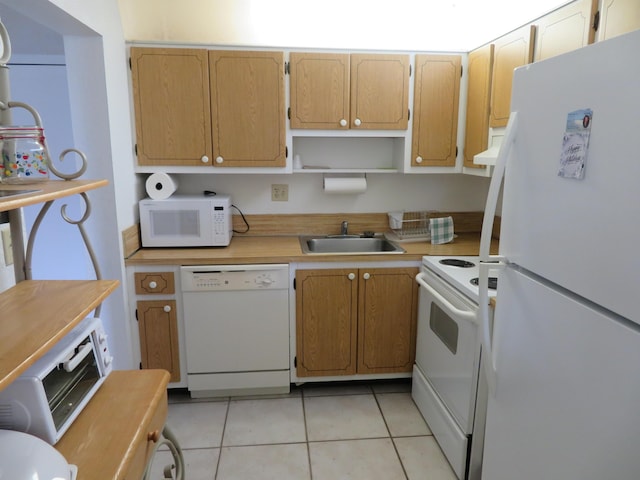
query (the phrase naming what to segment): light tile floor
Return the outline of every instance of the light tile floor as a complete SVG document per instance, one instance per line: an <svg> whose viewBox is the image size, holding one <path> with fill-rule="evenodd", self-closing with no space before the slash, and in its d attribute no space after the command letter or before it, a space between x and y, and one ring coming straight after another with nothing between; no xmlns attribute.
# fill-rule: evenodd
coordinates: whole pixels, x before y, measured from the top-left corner
<svg viewBox="0 0 640 480"><path fill-rule="evenodd" d="M455 476L410 396L410 382L403 380L390 382L311 384L294 387L289 395L270 397L226 398L207 401L190 399L185 391L170 391L168 423L184 451L186 480L456 480ZM162 466L172 461L168 451L159 451L153 464L152 480L163 479Z"/></svg>

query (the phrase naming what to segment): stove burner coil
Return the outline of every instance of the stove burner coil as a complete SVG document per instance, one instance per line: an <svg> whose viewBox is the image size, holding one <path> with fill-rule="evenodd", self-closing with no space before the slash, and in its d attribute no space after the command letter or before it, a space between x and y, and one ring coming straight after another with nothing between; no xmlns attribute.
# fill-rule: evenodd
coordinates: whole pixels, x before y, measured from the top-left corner
<svg viewBox="0 0 640 480"><path fill-rule="evenodd" d="M488 280L488 288L492 290L496 290L497 288L497 277L489 277ZM470 280L470 283L475 286L478 286L479 282L479 278L475 277Z"/></svg>
<svg viewBox="0 0 640 480"><path fill-rule="evenodd" d="M453 266L463 268L470 268L475 267L475 263L465 260L453 258L447 258L439 261L439 263L445 265L449 266Z"/></svg>

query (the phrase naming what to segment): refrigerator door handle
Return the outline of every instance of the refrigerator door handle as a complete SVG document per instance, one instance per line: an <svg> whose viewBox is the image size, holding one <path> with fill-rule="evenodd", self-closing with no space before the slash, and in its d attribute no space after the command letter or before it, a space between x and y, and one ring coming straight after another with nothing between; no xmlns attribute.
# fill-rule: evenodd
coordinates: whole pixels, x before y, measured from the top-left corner
<svg viewBox="0 0 640 480"><path fill-rule="evenodd" d="M505 132L504 140L499 151L491 180L486 203L485 208L482 228L479 255L480 253L480 261L491 261L489 259L494 220L500 189L504 176L506 164L510 154L516 137L518 120L518 112L511 112Z"/></svg>
<svg viewBox="0 0 640 480"><path fill-rule="evenodd" d="M475 312L468 310L461 310L453 305L442 295L426 282L422 273L419 273L416 277L416 281L432 295L439 306L457 318L465 319L477 325L478 320Z"/></svg>
<svg viewBox="0 0 640 480"><path fill-rule="evenodd" d="M488 288L489 270L502 270L507 264L503 261L499 261L485 262L479 261L479 280L478 284L479 290L479 298L478 321L481 326L482 334L482 338L481 342L484 360L483 362L489 393L491 396L495 396L496 388L496 367L495 360L497 351L492 339L492 330L489 315L489 301ZM504 260L499 256L493 256L492 259L497 260Z"/></svg>

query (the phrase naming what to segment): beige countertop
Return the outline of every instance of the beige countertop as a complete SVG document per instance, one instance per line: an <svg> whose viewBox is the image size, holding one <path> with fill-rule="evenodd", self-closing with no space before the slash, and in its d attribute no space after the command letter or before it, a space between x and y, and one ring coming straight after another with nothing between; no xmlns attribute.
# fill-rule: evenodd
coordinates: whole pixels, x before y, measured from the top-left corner
<svg viewBox="0 0 640 480"><path fill-rule="evenodd" d="M304 254L301 249L298 236L234 236L229 246L225 247L181 248L144 248L137 251L124 261L127 266L140 265L176 265L276 263L312 262L377 261L419 261L425 255L449 255L454 256L479 255L480 233L460 233L451 243L440 245L432 245L426 241L413 243L400 243L407 253L399 254L340 255L328 254ZM497 253L498 241L494 240L492 244L492 253Z"/></svg>

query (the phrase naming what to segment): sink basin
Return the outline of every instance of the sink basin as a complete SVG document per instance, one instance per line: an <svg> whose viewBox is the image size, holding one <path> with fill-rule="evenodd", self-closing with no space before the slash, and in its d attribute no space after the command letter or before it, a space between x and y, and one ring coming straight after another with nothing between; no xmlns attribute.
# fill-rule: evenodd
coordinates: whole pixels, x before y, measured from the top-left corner
<svg viewBox="0 0 640 480"><path fill-rule="evenodd" d="M406 251L385 238L377 237L331 236L316 237L302 236L299 237L300 243L303 253L308 254L330 254L334 255L343 254L401 254Z"/></svg>

